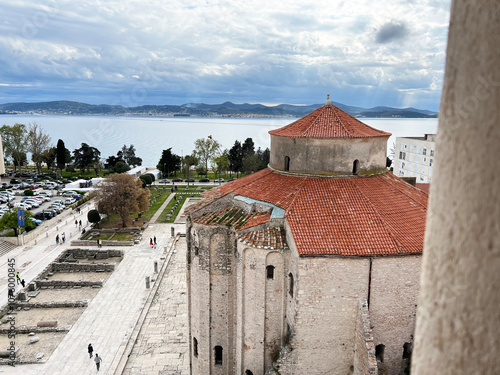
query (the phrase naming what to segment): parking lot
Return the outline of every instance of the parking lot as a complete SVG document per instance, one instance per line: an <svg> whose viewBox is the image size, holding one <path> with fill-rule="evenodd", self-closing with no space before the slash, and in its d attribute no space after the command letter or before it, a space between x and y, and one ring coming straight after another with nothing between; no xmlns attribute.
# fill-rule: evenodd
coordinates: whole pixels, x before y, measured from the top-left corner
<svg viewBox="0 0 500 375"><path fill-rule="evenodd" d="M83 197L75 191L63 191L65 184L61 183L47 181L42 183L37 183L30 179L4 179L1 180L0 200L0 217L10 210L24 209L32 213L35 219L35 224L39 225L44 221L55 217L74 204ZM25 195L27 191L32 191L33 195Z"/></svg>

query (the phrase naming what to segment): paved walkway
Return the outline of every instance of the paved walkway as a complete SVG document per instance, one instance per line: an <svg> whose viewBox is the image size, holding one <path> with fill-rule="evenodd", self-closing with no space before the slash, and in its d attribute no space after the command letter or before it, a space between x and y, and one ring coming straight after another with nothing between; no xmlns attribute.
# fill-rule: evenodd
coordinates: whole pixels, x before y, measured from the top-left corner
<svg viewBox="0 0 500 375"><path fill-rule="evenodd" d="M149 311L138 336L135 345L126 365L123 375L169 375L174 374L185 375L189 374L188 339L188 320L186 274L186 247L185 238L180 238L175 247L177 251L172 256L160 285L151 305Z"/></svg>
<svg viewBox="0 0 500 375"><path fill-rule="evenodd" d="M91 342L95 352L102 357L100 374L121 375L123 367L125 374L189 374L189 369L187 341L188 329L186 284L185 273L185 239L180 237L171 252L167 253L174 243L170 228L175 227L175 233L185 232L185 224L152 224L144 231L141 243L131 247L120 247L125 253L124 258L45 364L9 366L0 366L0 374L25 375L97 374L95 363L88 357L87 346ZM65 232L67 238L79 232L71 219L67 224L62 223L51 231L48 237L40 236L34 245L21 246L0 257L0 276L6 280L8 258L15 257L17 268L27 283L35 278L48 264L69 247L68 242L58 246L54 243L55 234ZM145 287L145 276L150 276L153 281L151 290ZM1 299L6 304L7 289L3 281L0 290L5 297ZM151 249L149 241L155 235L157 239L158 247ZM160 275L154 274L154 261L159 263ZM157 211L158 216L168 201ZM87 212L82 212L82 222Z"/></svg>

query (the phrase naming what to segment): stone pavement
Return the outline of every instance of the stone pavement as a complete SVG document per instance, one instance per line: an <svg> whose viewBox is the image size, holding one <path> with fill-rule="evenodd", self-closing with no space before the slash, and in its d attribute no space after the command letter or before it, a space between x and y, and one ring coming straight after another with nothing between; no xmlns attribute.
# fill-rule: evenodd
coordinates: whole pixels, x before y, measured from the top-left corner
<svg viewBox="0 0 500 375"><path fill-rule="evenodd" d="M189 374L189 363L187 342L188 328L185 264L186 243L184 237L171 237L171 228L175 227L175 233L185 233L185 224L152 224L144 231L141 243L131 247L120 247L125 253L124 258L45 364L9 366L0 366L0 374L22 375L97 374L95 363L88 357L87 346L91 342L95 350L102 358L100 374L123 374ZM63 251L69 247L68 243L56 247L54 239L56 232L55 227L48 237L40 236L34 245L21 246L0 257L0 272L7 276L7 258L15 257L18 268L27 283L32 280ZM73 221L69 220L69 224L60 224L57 233L66 232L67 238L78 233ZM158 247L154 250L150 247L148 239L157 236ZM146 289L145 276L150 276L153 280L160 276L158 280L152 282L151 289ZM159 263L160 275L154 275L154 261ZM5 305L7 293L6 285L2 283L3 292ZM176 238L175 249L171 248ZM83 222L86 212L81 214Z"/></svg>
<svg viewBox="0 0 500 375"><path fill-rule="evenodd" d="M155 295L132 352L127 362L123 375L165 375L176 374L185 375L189 374L188 333L188 319L186 273L186 248L185 237L181 237L175 247L176 251L172 256L170 260L164 276Z"/></svg>

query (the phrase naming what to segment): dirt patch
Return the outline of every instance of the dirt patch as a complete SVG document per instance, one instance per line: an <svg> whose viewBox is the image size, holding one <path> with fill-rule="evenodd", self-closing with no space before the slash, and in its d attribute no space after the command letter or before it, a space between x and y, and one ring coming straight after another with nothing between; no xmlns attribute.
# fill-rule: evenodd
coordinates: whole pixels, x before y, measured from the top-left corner
<svg viewBox="0 0 500 375"><path fill-rule="evenodd" d="M100 288L83 287L79 288L53 289L41 289L39 294L35 297L30 299L29 302L51 302L74 301L89 300L95 297L95 296L100 290Z"/></svg>
<svg viewBox="0 0 500 375"><path fill-rule="evenodd" d="M27 334L17 334L15 338L15 345L20 348L17 354L17 358L21 361L26 361L37 362L36 356L40 353L44 354L43 358L39 362L43 362L47 360L65 336L65 332L46 332L44 333L36 333L35 336L39 338L39 341L33 344L30 344L30 336ZM10 339L8 339L7 335L0 335L0 350L8 350Z"/></svg>
<svg viewBox="0 0 500 375"><path fill-rule="evenodd" d="M57 328L69 328L77 321L81 314L85 311L85 307L77 307L73 308L32 308L29 310L19 310L15 316L16 322L16 327L27 326L37 326L37 323L43 321L58 321Z"/></svg>
<svg viewBox="0 0 500 375"><path fill-rule="evenodd" d="M46 277L48 280L69 281L102 281L103 283L111 276L111 272L98 272L100 273L92 272L84 272L82 273L55 273L54 275Z"/></svg>

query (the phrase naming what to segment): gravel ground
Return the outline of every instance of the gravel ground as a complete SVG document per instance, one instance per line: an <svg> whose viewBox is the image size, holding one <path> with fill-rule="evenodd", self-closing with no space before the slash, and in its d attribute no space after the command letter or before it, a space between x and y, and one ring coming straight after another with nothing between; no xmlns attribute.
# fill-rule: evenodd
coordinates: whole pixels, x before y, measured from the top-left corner
<svg viewBox="0 0 500 375"><path fill-rule="evenodd" d="M34 336L39 337L39 341L33 344L29 343L30 336L27 334L18 334L15 338L15 345L20 348L16 356L22 361L37 361L36 358L37 354L43 353L44 355L41 361L47 360L65 336L65 332L49 332L45 333L38 333ZM0 350L7 350L9 346L9 342L12 339L8 339L7 335L0 335Z"/></svg>
<svg viewBox="0 0 500 375"><path fill-rule="evenodd" d="M57 328L64 328L73 325L78 319L85 309L85 307L78 307L76 308L32 308L29 310L19 310L15 316L17 327L23 326L36 326L39 321L58 321Z"/></svg>
<svg viewBox="0 0 500 375"><path fill-rule="evenodd" d="M51 302L72 301L91 300L100 290L100 288L84 287L79 288L59 289L41 289L39 294L35 298L31 298L29 302Z"/></svg>
<svg viewBox="0 0 500 375"><path fill-rule="evenodd" d="M76 281L102 281L104 282L111 276L112 272L86 272L82 273L56 273L52 276L48 276L48 280Z"/></svg>

